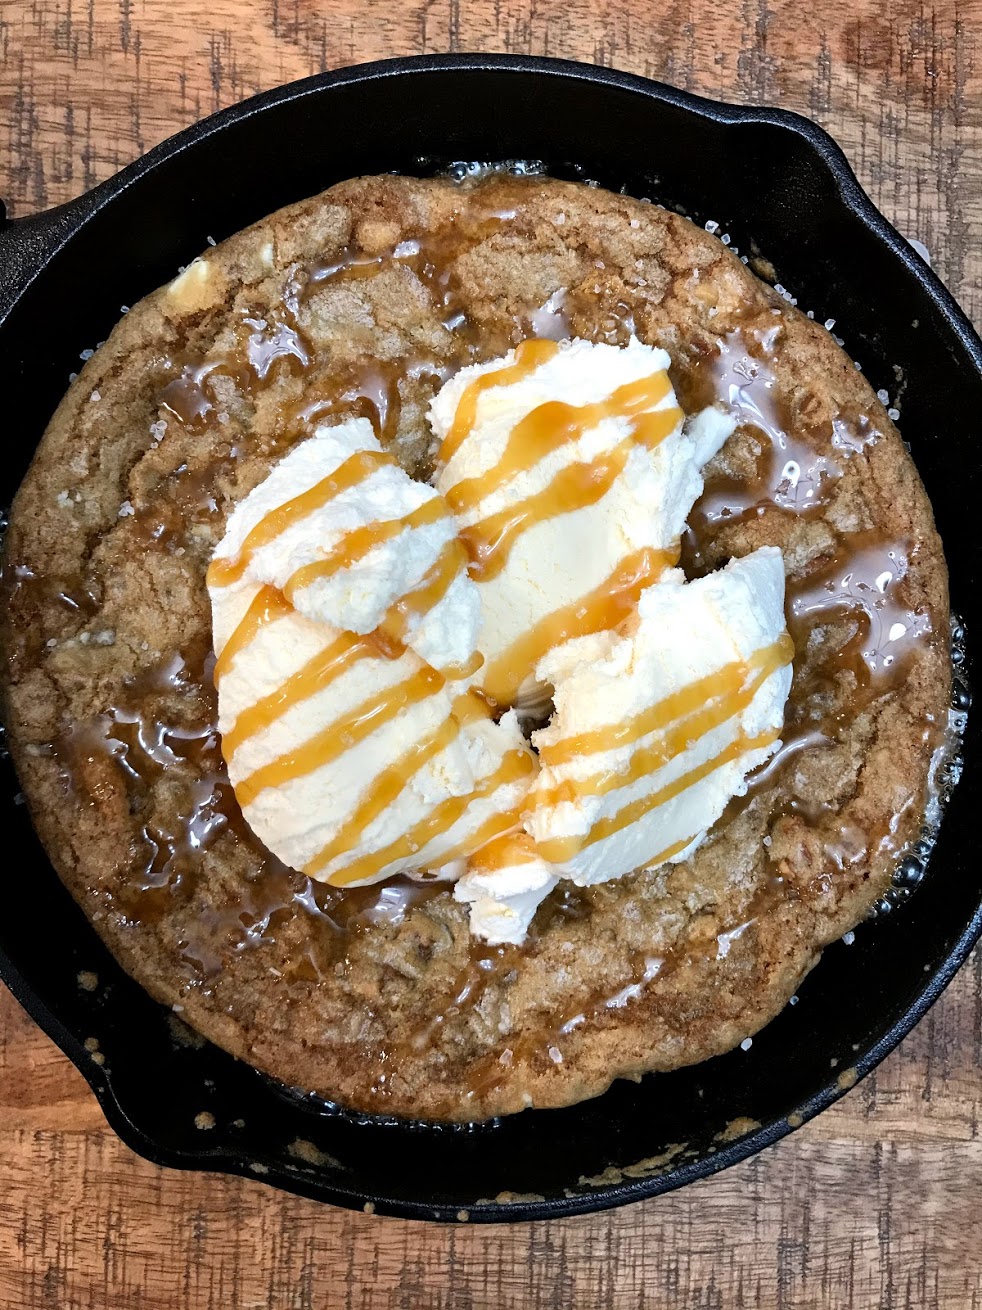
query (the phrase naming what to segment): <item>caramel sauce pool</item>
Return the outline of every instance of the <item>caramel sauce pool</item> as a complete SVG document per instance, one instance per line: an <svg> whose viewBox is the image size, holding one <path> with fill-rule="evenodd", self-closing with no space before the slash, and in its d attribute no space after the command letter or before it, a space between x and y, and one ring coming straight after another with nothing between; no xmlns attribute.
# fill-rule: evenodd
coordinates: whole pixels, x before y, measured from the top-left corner
<svg viewBox="0 0 982 1310"><path fill-rule="evenodd" d="M217 666L207 651L183 651L127 684L119 701L89 723L74 725L51 745L70 787L84 794L91 768L109 762L136 805L166 769L184 790L183 820L170 828L148 815L127 889L114 908L130 920L161 920L192 893L214 845L232 839L250 850L256 871L222 900L216 894L180 946L190 987L207 987L231 952L266 949L280 963L287 948L291 981L302 988L322 985L358 948L363 934L401 934L425 915L466 927L445 883L396 879L362 888L326 887L286 867L262 848L241 817L222 759L213 682L253 630L282 612L283 598L262 592ZM175 359L158 398L162 416L193 433L220 421L219 378L223 373L254 399L278 376L306 377L314 355L297 321L300 303L327 286L358 282L404 265L428 288L455 343L451 364L415 354L396 360L368 360L310 388L284 418L284 442L300 440L328 415L369 417L384 445L399 429L405 377L432 378L433 390L464 364L500 354L521 338L564 335L566 290L558 290L545 308L516 317L510 339L482 339L456 299L453 265L459 254L515 217L504 212L465 214L441 237L409 240L382 254L347 249L334 261L298 271L273 315L243 315L237 349L223 362ZM751 475L712 475L691 516L681 562L692 575L713 567L712 548L720 534L757 515L812 516L828 502L850 459L878 440L874 420L864 414L842 415L823 433L780 401L776 377L779 326L755 323L673 363L673 382L685 413L719 400L733 409L760 449ZM850 632L829 658L829 668L852 675L854 714L902 678L913 650L930 635L929 616L910 612L901 600L911 544L859 532L788 582L788 626L799 653L819 625L842 621ZM571 997L542 1040L503 1039L469 1071L469 1090L477 1100L522 1062L563 1063L565 1046L582 1026L601 1022L682 968L718 960L788 891L773 879L758 891L745 914L702 948L685 943L666 955L635 958L614 992ZM506 703L539 650L561 638L612 626L631 615L639 594L677 557L649 550L628 561L587 603L550 617L487 673L490 698ZM445 1021L475 1006L521 964L521 949L471 942L468 965L451 981L444 1005L405 1035L404 1047L414 1051L438 1041ZM139 514L137 527L147 542L184 541L189 525L217 514L219 480L235 462L235 449L208 477L174 474L168 496ZM472 566L490 576L529 519L588 501L610 472L605 467L574 488L550 488L550 498L501 523L485 521L464 535ZM286 688L240 718L225 742L228 750L365 651L356 640L318 655ZM474 423L479 390L520 377L556 352L553 340L524 340L513 367L481 379L442 445L440 459L449 461ZM773 780L796 754L833 738L835 723L796 718L792 706L782 748L751 781L751 790ZM392 799L412 761L394 761L333 846L337 850ZM366 475L373 461L356 455L335 477L277 513L289 521ZM556 918L589 916L590 894L561 886L537 915L528 950ZM46 580L17 575L9 586L59 591L67 611L84 618L94 605L78 580ZM468 717L486 712L464 695L437 739L415 749L441 749ZM396 1048L367 1054L382 1110ZM263 539L257 528L237 560L212 565L215 580L234 581ZM382 537L374 528L338 547L346 560L357 559ZM393 616L387 636L396 648L417 604L428 603L427 593ZM384 698L350 726L356 731L399 709L396 697ZM460 561L447 557L428 582L433 596L442 594ZM623 320L602 323L597 339L618 340L635 327L626 307ZM270 785L303 763L284 759L269 765L270 779L250 779L252 786ZM508 450L501 478L528 459L528 443ZM480 487L457 487L457 510L480 499ZM665 420L659 420L637 438L654 442L666 435ZM372 876L373 857L347 870L352 877ZM522 762L508 758L502 774L516 777ZM549 434L529 432L528 442L541 445ZM425 841L423 828L406 839ZM294 577L294 589L313 578Z"/></svg>

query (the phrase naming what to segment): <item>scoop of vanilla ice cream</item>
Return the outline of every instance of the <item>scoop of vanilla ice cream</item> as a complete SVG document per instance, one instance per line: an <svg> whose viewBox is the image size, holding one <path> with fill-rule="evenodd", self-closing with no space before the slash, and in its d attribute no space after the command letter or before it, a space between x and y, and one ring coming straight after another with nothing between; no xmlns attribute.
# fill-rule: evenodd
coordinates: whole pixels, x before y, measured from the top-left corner
<svg viewBox="0 0 982 1310"><path fill-rule="evenodd" d="M688 583L677 569L641 596L636 627L630 635L598 634L559 646L541 662L538 674L554 684L556 711L549 725L532 736L543 765L528 800L527 826L541 854L581 886L692 853L732 797L746 791L746 776L776 749L791 681L793 648L785 631L783 560L778 548L766 547L729 563L723 570ZM625 731L633 722L642 733Z"/></svg>
<svg viewBox="0 0 982 1310"><path fill-rule="evenodd" d="M235 793L249 825L275 856L323 881L356 884L377 881L400 871L441 865L515 823L534 763L513 714L495 724L486 705L461 679L451 681L440 670L463 661L475 648L478 607L465 571L409 632L405 648L385 653L369 634L389 609L424 579L453 534L452 520L436 504L432 523L395 532L341 574L296 590L292 605L284 592L295 572L330 556L349 535L398 519L440 498L396 467L371 456L382 454L367 424L357 420L317 434L291 452L235 510L209 573L222 747ZM370 455L353 468L359 480L326 497L348 459ZM313 489L317 508L300 515L295 505Z"/></svg>
<svg viewBox="0 0 982 1310"><path fill-rule="evenodd" d="M395 661L368 654L321 691L299 702L226 755L229 775L247 822L263 843L280 859L322 881L356 885L379 880L407 870L439 866L500 813L520 812L533 764L513 713L497 724L483 716L469 722L458 702L471 694L437 678L400 704L397 714L334 754L330 751L346 723L394 692L428 669L409 651ZM265 627L237 657L219 683L219 730L224 734L233 731L239 716L266 696L275 695L300 669L327 651L343 634L294 612ZM325 762L318 766L314 749L310 766L280 781L268 771L275 762L295 756L323 737ZM395 791L364 826L350 823L385 775L395 779ZM440 808L457 800L459 813L427 839L427 824ZM487 788L510 755L523 761L498 784Z"/></svg>
<svg viewBox="0 0 982 1310"><path fill-rule="evenodd" d="M636 622L627 636L608 631L579 638L556 648L541 661L536 675L554 686L555 712L549 725L532 735L542 765L527 799L524 826L543 865L529 872L541 881L524 885L509 867L465 874L455 894L472 904L472 929L481 936L498 933L502 920L515 926L510 940L520 940L536 908L553 884L546 873L586 885L617 878L633 870L685 859L698 847L731 798L746 791L746 776L776 749L791 679L792 646L785 630L783 561L777 548L763 548L713 574L689 583L675 569L641 596ZM517 892L524 895L517 915L510 904Z"/></svg>
<svg viewBox="0 0 982 1310"><path fill-rule="evenodd" d="M543 690L529 666L520 673L521 693L504 677L495 678L496 663L544 618L570 607L604 587L623 565L644 550L673 551L688 513L703 487L700 469L733 430L735 420L718 408L706 411L685 426L667 377L664 391L645 412L671 415L670 431L652 449L637 440L608 490L594 504L542 517L517 538L500 573L484 579L472 568L480 592L481 624L478 644L486 660L477 682L508 700L533 703ZM562 443L474 502L472 489L500 463L516 426L541 407L558 400L568 406L601 406L619 389L668 369L668 353L633 340L624 348L578 340L561 344L553 355L519 377L495 386L481 380L499 372L515 373L516 354L462 370L445 384L432 403L430 415L435 434L442 443L454 426L459 407L475 382L481 386L471 429L439 470L436 485L455 509L464 537L478 524L507 513L545 490L564 469L607 457L632 435L634 416L601 417L574 439ZM466 483L472 492L463 509L453 503L455 489Z"/></svg>
<svg viewBox="0 0 982 1310"><path fill-rule="evenodd" d="M283 530L253 552L247 569L248 579L291 591L290 599L299 614L344 630L365 635L376 628L392 605L420 584L456 537L456 522L435 490L411 478L391 457L385 455L367 419L354 417L337 426L324 427L290 451L230 515L224 538L215 552L215 560L238 558L251 532L273 512L338 476L356 455L367 454L351 476L364 473L307 512L294 517ZM425 660L439 667L465 665L475 652L479 623L479 597L461 562L456 576L441 599L408 629L407 644ZM308 566L331 560L332 552L343 552L358 530L391 523L393 532L348 565L319 574ZM413 527L412 515L424 521Z"/></svg>

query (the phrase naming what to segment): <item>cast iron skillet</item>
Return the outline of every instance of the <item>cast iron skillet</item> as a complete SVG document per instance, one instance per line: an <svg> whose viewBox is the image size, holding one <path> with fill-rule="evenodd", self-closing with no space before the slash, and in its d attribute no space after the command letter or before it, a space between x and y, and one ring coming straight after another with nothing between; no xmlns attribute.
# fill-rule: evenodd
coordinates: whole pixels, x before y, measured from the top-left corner
<svg viewBox="0 0 982 1310"><path fill-rule="evenodd" d="M719 104L610 70L539 59L465 55L391 61L326 74L269 92L194 125L68 206L9 225L0 235L0 392L8 402L1 501L8 504L81 352L107 336L121 310L169 278L204 247L272 211L349 176L391 170L424 173L456 160L542 159L550 171L651 198L701 221L716 220L743 252L762 251L782 281L819 320L833 319L874 387L902 394L903 428L933 501L950 566L954 607L972 628L980 605L972 509L981 502L976 419L982 408L982 344L942 284L872 206L833 141L808 121L784 112ZM800 998L743 1050L676 1073L617 1083L602 1097L565 1110L528 1112L482 1126L452 1128L350 1115L290 1093L213 1046L178 1041L169 1016L112 959L54 874L21 806L8 809L4 913L0 918L0 973L19 1000L88 1078L112 1126L136 1151L161 1164L256 1176L310 1197L394 1215L443 1220L501 1221L566 1215L614 1206L681 1186L755 1153L831 1103L893 1048L946 986L982 931L980 864L970 858L981 792L971 769L950 804L927 875L908 904L859 927L854 945L834 944L801 989ZM79 973L98 975L94 991L79 986ZM969 728L968 756L977 750L977 723Z"/></svg>

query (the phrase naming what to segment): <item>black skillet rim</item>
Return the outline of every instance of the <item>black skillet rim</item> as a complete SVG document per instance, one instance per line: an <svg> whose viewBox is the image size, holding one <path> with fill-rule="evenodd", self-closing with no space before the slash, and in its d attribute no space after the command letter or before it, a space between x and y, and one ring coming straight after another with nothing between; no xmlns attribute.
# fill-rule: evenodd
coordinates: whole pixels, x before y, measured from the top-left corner
<svg viewBox="0 0 982 1310"><path fill-rule="evenodd" d="M0 248L6 257L7 303L0 305L0 327L35 275L88 220L149 171L219 131L282 102L319 94L336 86L443 71L519 73L582 80L638 94L721 124L768 124L792 133L824 162L848 211L908 269L956 337L972 369L982 376L982 343L964 313L930 267L875 207L858 182L842 150L828 134L809 119L787 110L719 102L631 74L567 60L493 54L453 54L406 57L365 63L319 74L261 93L195 123L165 141L97 187L61 207L8 224L0 233ZM370 1205L375 1212L401 1218L481 1222L525 1221L594 1212L642 1200L708 1177L768 1147L801 1125L782 1116L712 1154L651 1177L626 1181L582 1194L539 1201L494 1202L464 1212L442 1203L379 1199L354 1187L339 1188L323 1180L280 1171L273 1162L261 1179L289 1192L354 1209ZM23 1007L78 1068L94 1092L111 1127L126 1144L151 1162L169 1167L220 1172L258 1179L248 1159L227 1149L174 1150L165 1147L134 1122L114 1094L109 1073L95 1066L79 1039L42 1002L22 973L0 952L0 976ZM937 1000L982 935L981 903L900 1019L852 1063L857 1082L885 1058ZM829 1106L853 1085L832 1077L798 1109L801 1124Z"/></svg>

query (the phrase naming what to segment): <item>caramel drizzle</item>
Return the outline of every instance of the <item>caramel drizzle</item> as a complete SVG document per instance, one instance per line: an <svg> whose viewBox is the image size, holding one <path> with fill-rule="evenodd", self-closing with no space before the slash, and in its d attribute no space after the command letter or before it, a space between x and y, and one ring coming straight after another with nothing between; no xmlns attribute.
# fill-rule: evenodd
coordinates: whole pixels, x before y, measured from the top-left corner
<svg viewBox="0 0 982 1310"><path fill-rule="evenodd" d="M427 763L453 744L466 724L490 715L487 705L470 689L457 697L446 720L426 738L414 744L397 760L377 775L372 785L355 810L332 839L315 857L308 867L311 874L315 874L340 855L356 846L362 835L387 807L394 803L414 775L424 768ZM331 876L327 882L337 882L336 876Z"/></svg>
<svg viewBox="0 0 982 1310"><path fill-rule="evenodd" d="M469 659L462 664L442 666L440 671L448 681L455 681L470 677L484 665L484 655L476 650Z"/></svg>
<svg viewBox="0 0 982 1310"><path fill-rule="evenodd" d="M393 250L373 255L347 246L342 249L338 258L333 264L322 266L313 273L310 281L314 284L372 279L380 273L387 263L399 264L404 263L412 265L419 260L421 253L420 241L406 240Z"/></svg>
<svg viewBox="0 0 982 1310"><path fill-rule="evenodd" d="M532 862L539 858L533 837L525 831L514 833L504 833L490 841L474 854L469 861L469 871L481 873L485 873Z"/></svg>
<svg viewBox="0 0 982 1310"><path fill-rule="evenodd" d="M637 418L666 398L671 388L667 374L664 370L621 386L603 401L577 406L560 401L548 401L531 410L512 428L499 461L486 472L459 482L445 494L454 513L465 513L515 477L526 472L551 453L578 440L606 419ZM659 437L632 432L632 436L648 445L656 444L667 432L661 433L662 424L658 423ZM679 411L673 405L657 415L674 415L669 432L680 417ZM482 378L470 385L476 387Z"/></svg>
<svg viewBox="0 0 982 1310"><path fill-rule="evenodd" d="M274 509L256 524L246 536L238 553L234 558L214 559L208 569L207 580L209 586L227 586L241 579L256 552L273 541L290 527L317 511L337 496L364 481L385 464L395 464L394 457L383 452L365 450L357 452L344 461L334 472L302 493Z"/></svg>
<svg viewBox="0 0 982 1310"><path fill-rule="evenodd" d="M545 617L497 657L488 667L483 681L486 693L497 705L509 704L514 698L524 678L530 674L545 653L566 640L614 628L632 614L643 591L655 582L666 569L674 566L678 558L677 550L657 550L647 547L627 557L594 591Z"/></svg>
<svg viewBox="0 0 982 1310"><path fill-rule="evenodd" d="M258 591L214 663L213 678L216 687L238 653L251 643L265 625L294 612L279 590L271 586L264 586Z"/></svg>
<svg viewBox="0 0 982 1310"><path fill-rule="evenodd" d="M622 474L633 449L640 444L651 451L676 429L683 416L675 405L649 413L636 411L657 403L667 395L671 386L664 371L620 388L606 401L575 408L562 402L548 402L530 413L514 428L500 462L485 475L463 481L447 491L447 501L455 512L463 515L504 484L527 472L549 453L573 441L607 418L634 418L630 436L591 462L576 462L560 470L542 491L460 530L471 559L470 574L477 580L490 580L502 571L518 538L539 523L600 502Z"/></svg>
<svg viewBox="0 0 982 1310"><path fill-rule="evenodd" d="M373 877L392 862L412 856L432 841L448 832L472 804L492 794L501 787L528 776L534 769L533 758L527 751L519 749L508 753L494 772L486 777L467 795L448 798L389 846L366 855L331 876L329 880L333 885L341 886ZM464 854L515 824L515 814L505 811L493 815L461 845ZM312 877L339 851L327 855L323 850L304 869ZM462 849L458 847L440 855L441 864L459 857Z"/></svg>
<svg viewBox="0 0 982 1310"><path fill-rule="evenodd" d="M440 522L447 517L445 503L440 496L432 496L410 513L399 518L361 526L345 534L338 543L324 558L301 567L289 578L284 588L285 595L293 603L297 592L318 580L350 567L365 558L373 549L406 531Z"/></svg>
<svg viewBox="0 0 982 1310"><path fill-rule="evenodd" d="M224 754L227 761L244 742L286 714L292 707L321 692L357 662L369 655L377 653L367 639L348 633L343 633L330 645L318 653L274 691L240 712L232 728L222 736Z"/></svg>
<svg viewBox="0 0 982 1310"><path fill-rule="evenodd" d="M583 850L629 826L698 783L720 768L744 754L771 745L780 735L778 730L771 730L750 738L741 732L731 743L715 756L695 767L650 795L642 797L623 807L614 814L600 819L587 834L549 840L540 845L539 850L544 859L557 864L569 861Z"/></svg>
<svg viewBox="0 0 982 1310"><path fill-rule="evenodd" d="M633 442L629 441L591 464L577 463L562 469L543 490L469 527L460 529L460 536L470 556L470 574L478 581L488 581L500 574L520 536L540 522L596 504L610 489L625 467Z"/></svg>
<svg viewBox="0 0 982 1310"><path fill-rule="evenodd" d="M790 624L806 634L817 617L838 611L856 614L861 628L840 653L840 659L852 670L860 687L877 691L885 683L900 679L915 642L927 636L931 630L930 615L910 611L896 596L896 586L902 583L909 569L912 548L906 543L873 539L866 533L851 536L847 557L834 557L825 567L794 582L789 595Z"/></svg>
<svg viewBox="0 0 982 1310"><path fill-rule="evenodd" d="M254 318L248 316L243 319L244 326L253 329L246 339L245 352L249 364L260 381L264 381L274 364L281 359L294 358L299 361L301 369L306 369L311 361L311 351L297 330L286 323L259 317Z"/></svg>
<svg viewBox="0 0 982 1310"><path fill-rule="evenodd" d="M515 350L515 360L513 364L497 371L480 376L466 387L458 403L453 422L442 442L440 452L440 460L444 465L452 458L468 435L472 432L476 422L478 405L481 395L487 390L520 382L537 370L542 364L555 357L559 349L558 342L526 338Z"/></svg>
<svg viewBox="0 0 982 1310"><path fill-rule="evenodd" d="M345 715L297 747L258 769L239 782L235 787L236 797L243 808L252 803L261 792L269 788L282 786L335 760L346 751L353 748L392 719L409 704L416 703L436 694L445 684L444 676L425 664L411 677L365 700Z"/></svg>
<svg viewBox="0 0 982 1310"><path fill-rule="evenodd" d="M693 834L677 841L654 856L651 860L647 861L645 867L653 868L671 859L687 848L695 839L698 834Z"/></svg>
<svg viewBox="0 0 982 1310"><path fill-rule="evenodd" d="M523 795L518 804L511 810L500 811L490 816L474 833L463 839L440 856L440 863L444 865L458 859L468 858L472 852L487 845L500 836L511 835L521 822L521 816L527 805L527 797Z"/></svg>
<svg viewBox="0 0 982 1310"><path fill-rule="evenodd" d="M465 556L455 539L446 545L435 563L416 588L393 604L374 631L362 637L346 633L310 660L276 690L242 711L224 740L226 759L247 739L268 726L294 706L325 689L357 661L372 653L394 658L405 652L405 637L412 624L438 603L462 570ZM281 786L336 760L405 708L437 693L449 678L468 676L480 665L480 656L460 668L453 666L444 673L425 665L408 679L367 700L310 739L239 781L235 789L238 802L244 809L266 788ZM293 612L289 602L272 587L264 587L223 651L222 661L231 647L233 655L255 637L270 616ZM421 507L429 514L442 503L436 497ZM370 525L371 532L384 525Z"/></svg>
<svg viewBox="0 0 982 1310"><path fill-rule="evenodd" d="M745 709L775 668L760 670L748 684L729 697L725 697L684 719L664 733L653 743L634 752L627 768L621 772L606 770L583 779L566 779L554 788L539 794L537 802L546 807L588 796L602 796L613 790L624 788L662 768L694 745L706 735Z"/></svg>
<svg viewBox="0 0 982 1310"><path fill-rule="evenodd" d="M445 544L436 561L417 586L392 605L372 635L373 640L382 653L390 657L403 651L408 636L419 620L440 602L466 566L466 554L460 542L455 537ZM460 676L460 670L455 670L455 676Z"/></svg>
<svg viewBox="0 0 982 1310"><path fill-rule="evenodd" d="M785 632L776 642L758 651L746 661L736 661L662 699L653 706L621 724L594 730L557 744L557 753L564 759L612 750L661 729L659 738L634 753L624 772L605 770L590 777L569 779L539 796L539 803L547 807L588 795L601 795L628 785L666 765L705 736L749 706L765 681L794 657L794 644ZM554 761L543 752L547 764Z"/></svg>

